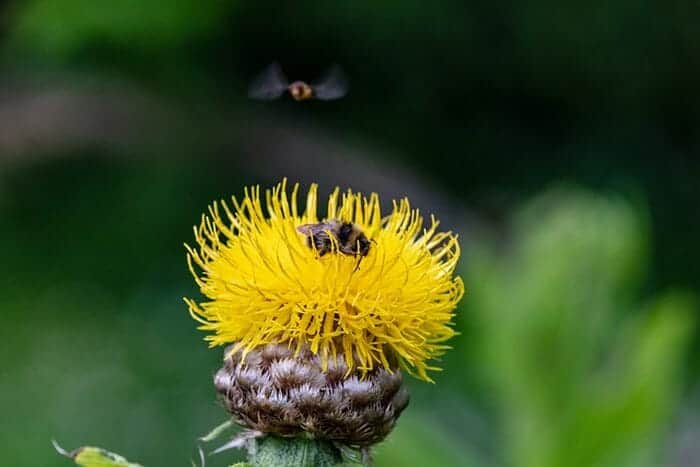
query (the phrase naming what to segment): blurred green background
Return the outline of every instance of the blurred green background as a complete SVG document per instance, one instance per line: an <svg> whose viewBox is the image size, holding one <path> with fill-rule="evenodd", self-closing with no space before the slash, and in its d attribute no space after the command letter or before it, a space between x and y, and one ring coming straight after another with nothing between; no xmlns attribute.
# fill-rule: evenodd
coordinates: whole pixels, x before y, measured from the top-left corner
<svg viewBox="0 0 700 467"><path fill-rule="evenodd" d="M286 176L305 185L316 180L326 193L335 185L380 193L386 201L404 195L462 236L461 272L468 287L456 320L460 333L435 385L411 381L412 401L391 437L376 450L377 466L700 466L700 338L696 292L700 284L700 164L696 156L700 141L700 30L696 26L700 4L681 0L663 2L601 1L415 2L226 2L219 0L124 0L108 3L79 0L14 0L0 4L0 240L4 272L0 277L0 457L1 466L70 465L51 450L53 436L68 448L86 444L102 445L149 466L185 465L195 453L195 439L225 419L211 382L222 352L208 349L180 297L198 295L186 267L182 243L192 239L191 227L211 200L234 194L253 182L270 185ZM349 97L336 102L249 102L245 92L251 77L274 59L294 78L311 79L333 62L341 63L352 81ZM229 465L235 454L210 458L208 466Z"/></svg>

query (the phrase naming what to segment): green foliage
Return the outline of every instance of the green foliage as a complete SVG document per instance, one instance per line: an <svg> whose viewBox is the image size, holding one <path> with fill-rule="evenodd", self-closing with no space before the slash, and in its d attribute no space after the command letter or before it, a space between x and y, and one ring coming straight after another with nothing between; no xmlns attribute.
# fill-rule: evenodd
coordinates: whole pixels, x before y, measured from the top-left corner
<svg viewBox="0 0 700 467"><path fill-rule="evenodd" d="M144 467L139 464L132 463L123 457L117 454L98 447L84 446L77 449L72 452L68 452L64 450L54 441L54 448L61 454L73 460L76 465L83 467Z"/></svg>
<svg viewBox="0 0 700 467"><path fill-rule="evenodd" d="M376 447L374 455L377 466L449 466L482 467L487 466L469 447L473 443L468 439L460 439L461 433L452 432L430 409L431 404L433 409L440 405L444 390L437 384L433 389L432 400L428 403L416 405L412 402L408 409L403 413L394 430L385 441Z"/></svg>
<svg viewBox="0 0 700 467"><path fill-rule="evenodd" d="M155 0L120 0L109 5L88 0L32 0L16 4L11 29L11 40L22 49L57 59L65 59L86 48L95 46L122 47L145 51L157 51L162 48L181 45L187 40L200 35L207 35L216 26L232 3L221 0L177 0L173 1Z"/></svg>
<svg viewBox="0 0 700 467"><path fill-rule="evenodd" d="M68 445L104 445L147 466L188 465L188 459L196 458L196 438L224 417L211 381L212 372L220 365L220 352L212 352L196 333L179 297L191 291L182 244L203 206L226 191L239 191L238 175L202 164L171 164L167 161L123 160L95 151L33 166L0 176L0 239L4 246L4 264L12 273L0 277L0 356L4 365L0 385L0 409L13 428L0 433L4 466L66 466L47 442L55 436ZM207 467L223 467L243 458L243 454L231 452L208 459Z"/></svg>
<svg viewBox="0 0 700 467"><path fill-rule="evenodd" d="M658 465L658 450L672 411L678 402L681 366L692 327L693 300L675 291L640 301L638 296L646 262L647 227L628 203L583 192L556 190L534 201L516 215L512 224L512 243L496 252L483 250L469 261L465 281L469 286L466 320L473 320L473 351L469 365L478 368L491 394L501 423L504 461L509 465L521 467L631 466Z"/></svg>

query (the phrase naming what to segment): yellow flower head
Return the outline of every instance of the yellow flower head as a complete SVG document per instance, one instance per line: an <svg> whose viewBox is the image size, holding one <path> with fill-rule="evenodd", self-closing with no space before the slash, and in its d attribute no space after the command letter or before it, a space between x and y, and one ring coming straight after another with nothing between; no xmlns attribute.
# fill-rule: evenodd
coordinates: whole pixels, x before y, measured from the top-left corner
<svg viewBox="0 0 700 467"><path fill-rule="evenodd" d="M289 197L285 181L266 191L262 200L259 186L246 189L243 201L214 203L194 231L198 249L186 245L190 269L201 291L210 300L202 303L186 298L192 317L202 324L199 329L214 332L205 338L214 346L235 343L234 350L248 351L263 344L286 343L299 351L306 346L320 357L324 368L339 355L363 372L379 366L391 369L390 360L396 359L404 369L424 380L430 380L425 371L439 369L427 365L429 360L442 354L448 347L444 342L456 333L451 327L454 308L463 295L463 282L453 275L460 252L456 234L437 231L438 223L433 217L429 227L423 229L423 219L406 199L394 203L390 215L382 217L378 195L373 194L368 198L349 190L341 195L337 188L329 197L326 215L320 219L317 212L317 185L312 185L308 193L304 212L300 213L297 206L299 186L295 185ZM336 236L330 235L332 250L323 256L297 228L301 226L331 220L355 223L371 242L366 256L341 253Z"/></svg>

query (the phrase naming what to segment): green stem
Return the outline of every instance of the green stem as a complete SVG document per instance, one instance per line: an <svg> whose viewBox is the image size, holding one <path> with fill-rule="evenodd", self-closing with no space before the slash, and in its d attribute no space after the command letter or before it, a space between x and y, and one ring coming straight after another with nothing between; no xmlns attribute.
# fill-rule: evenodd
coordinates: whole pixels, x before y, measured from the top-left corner
<svg viewBox="0 0 700 467"><path fill-rule="evenodd" d="M302 438L284 438L272 436L267 436L257 441L255 453L250 460L250 464L255 467L331 467L344 465L341 453L334 445L327 441Z"/></svg>

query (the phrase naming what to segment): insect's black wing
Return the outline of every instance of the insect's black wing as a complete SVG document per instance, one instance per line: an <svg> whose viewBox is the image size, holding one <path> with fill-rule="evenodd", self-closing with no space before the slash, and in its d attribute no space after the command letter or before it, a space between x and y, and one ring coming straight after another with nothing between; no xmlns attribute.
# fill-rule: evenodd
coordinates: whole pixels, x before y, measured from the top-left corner
<svg viewBox="0 0 700 467"><path fill-rule="evenodd" d="M314 97L321 100L331 100L343 98L347 93L349 88L349 84L346 76L341 67L337 65L333 65L321 78L311 84L311 86L314 92Z"/></svg>
<svg viewBox="0 0 700 467"><path fill-rule="evenodd" d="M270 65L254 79L249 88L248 95L250 98L264 100L272 100L280 97L287 89L289 83L278 63L275 62Z"/></svg>

